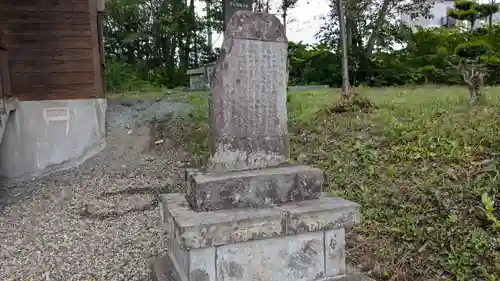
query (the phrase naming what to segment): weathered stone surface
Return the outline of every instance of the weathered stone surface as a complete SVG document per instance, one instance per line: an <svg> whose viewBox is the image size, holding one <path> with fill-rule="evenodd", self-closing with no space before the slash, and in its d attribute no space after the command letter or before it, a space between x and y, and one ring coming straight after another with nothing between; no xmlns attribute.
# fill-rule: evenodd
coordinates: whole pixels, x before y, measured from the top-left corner
<svg viewBox="0 0 500 281"><path fill-rule="evenodd" d="M346 268L345 245L345 231L342 227L341 229L336 229L330 230L325 232L325 256L326 276L333 277L342 276L346 274Z"/></svg>
<svg viewBox="0 0 500 281"><path fill-rule="evenodd" d="M359 224L360 218L359 205L341 198L329 197L324 197L317 200L311 200L299 202L295 202L290 204L283 204L280 208L284 211L286 222L286 227L284 230L287 235L291 235L306 232L311 232L343 228Z"/></svg>
<svg viewBox="0 0 500 281"><path fill-rule="evenodd" d="M151 279L153 281L183 281L179 277L174 266L170 257L168 256L161 256L157 257L150 261Z"/></svg>
<svg viewBox="0 0 500 281"><path fill-rule="evenodd" d="M319 232L333 229L349 227L358 224L360 219L359 205L341 198L323 196L318 199L300 202L287 203L282 205L268 208L246 208L230 209L207 212L195 212L190 207L183 193L162 195L161 201L167 232L176 240L180 248L186 250L205 247L217 246L274 237L294 235L298 233Z"/></svg>
<svg viewBox="0 0 500 281"><path fill-rule="evenodd" d="M288 167L268 168L255 170L206 174L191 172L186 187L187 196L188 200L195 211L208 211L220 209L225 209L249 207L257 208L262 207L268 207L281 203L308 200L319 198L321 194L323 186L323 178L321 170L307 166L286 166Z"/></svg>
<svg viewBox="0 0 500 281"><path fill-rule="evenodd" d="M184 179L185 181L189 181L191 176L193 176L197 174L201 174L204 173L199 170L200 169L193 168L186 168L184 172Z"/></svg>
<svg viewBox="0 0 500 281"><path fill-rule="evenodd" d="M286 88L287 54L287 42L283 26L276 17L268 14L245 11L238 11L233 15L226 31L220 57L217 61L212 76L211 93L210 97L211 151L208 168L209 172L220 172L264 168L285 163L289 155L287 132Z"/></svg>
<svg viewBox="0 0 500 281"><path fill-rule="evenodd" d="M176 239L169 238L169 251L168 253L172 264L176 270L178 278L182 281L216 281L215 261L216 253L216 248L212 247L193 249L189 250L189 251L181 249Z"/></svg>
<svg viewBox="0 0 500 281"><path fill-rule="evenodd" d="M324 279L325 275L323 232L312 233L247 242L222 246L217 248L217 273L218 281L311 281Z"/></svg>
<svg viewBox="0 0 500 281"><path fill-rule="evenodd" d="M227 30L227 26L229 23L232 17L236 11L245 10L251 11L252 10L253 0L224 0L223 3L223 18L224 18L223 22L224 30Z"/></svg>
<svg viewBox="0 0 500 281"><path fill-rule="evenodd" d="M192 180L192 176L199 174L204 174L199 169L191 168L187 168L186 170L185 168L184 176L185 192L189 202L191 197L190 194L192 194L192 183L191 185Z"/></svg>
<svg viewBox="0 0 500 281"><path fill-rule="evenodd" d="M204 77L205 75L205 79L207 82L208 89L212 83L213 71L215 67L215 62L210 62L212 63L208 63L204 66L205 72Z"/></svg>
<svg viewBox="0 0 500 281"><path fill-rule="evenodd" d="M207 89L207 82L204 76L204 69L205 68L202 67L195 69L190 69L186 71L186 75L190 76L189 77L190 85L190 90L200 90Z"/></svg>
<svg viewBox="0 0 500 281"><path fill-rule="evenodd" d="M187 249L213 246L239 242L262 238L277 236L281 230L281 209L276 208L262 209L235 209L224 211L202 212L196 212L191 209L183 194L169 194L162 197L162 207L164 214L167 229L167 233L172 234L182 248Z"/></svg>
<svg viewBox="0 0 500 281"><path fill-rule="evenodd" d="M346 274L347 275L338 277L330 278L324 281L376 281L376 280L369 277L365 274L359 271L356 267L348 265L346 267Z"/></svg>
<svg viewBox="0 0 500 281"><path fill-rule="evenodd" d="M215 276L217 281L223 281L232 276L231 281L246 280L250 267L260 264L265 264L262 270L267 269L266 275L273 276L273 272L292 273L291 278L280 279L287 281L303 280L312 281L318 280L312 272L316 271L321 272L321 267L311 267L307 272L314 279L303 279L303 275L299 275L297 280L294 272L289 270L291 265L297 273L304 272L310 261L314 260L324 267L324 275L319 280L332 281L376 281L361 273L353 266L345 266L346 275L333 277L328 273L329 268L332 269L335 264L329 265L328 252L326 247L321 255L323 262L315 259L314 252L322 246L316 242L319 241L328 248L327 233L314 233L305 235L287 236L258 241L246 242L232 245L216 247L215 251L209 250L207 261L214 262L213 269L219 271ZM170 255L156 258L150 262L153 281L187 281L180 278ZM194 270L192 274L188 277L184 274L188 281L197 281L202 280L209 274L205 274L200 270ZM261 275L255 274L254 279L249 280L267 281L276 279L258 279ZM245 262L250 263L249 267L240 265ZM280 253L279 258L274 255ZM186 250L187 255L191 254Z"/></svg>
<svg viewBox="0 0 500 281"><path fill-rule="evenodd" d="M225 36L223 44L225 43L230 43L230 39L241 39L265 41L283 43L287 43L286 32L285 28L278 18L273 15L261 12L243 11L237 11L231 18L227 29L224 35ZM230 48L226 48L223 46L224 51L230 50Z"/></svg>

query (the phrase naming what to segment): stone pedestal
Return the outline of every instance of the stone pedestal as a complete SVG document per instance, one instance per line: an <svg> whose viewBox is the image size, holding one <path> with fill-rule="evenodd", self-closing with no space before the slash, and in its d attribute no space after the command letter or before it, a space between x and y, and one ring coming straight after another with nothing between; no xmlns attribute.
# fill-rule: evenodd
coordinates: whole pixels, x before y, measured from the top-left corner
<svg viewBox="0 0 500 281"><path fill-rule="evenodd" d="M322 171L316 168L305 166L286 166L280 167L252 170L221 173L200 173L197 171L190 171L187 177L186 192L187 199L195 211L210 211L220 209L226 209L248 207L256 208L267 207L271 207L277 204L288 202L307 200L319 198L323 187L323 180Z"/></svg>
<svg viewBox="0 0 500 281"><path fill-rule="evenodd" d="M345 228L359 223L359 205L340 198L324 196L314 200L286 203L272 207L260 208L237 208L206 212L197 212L193 210L183 194L169 194L163 196L161 206L162 218L167 229L169 257L180 281L312 281L344 276L346 272L345 257Z"/></svg>
<svg viewBox="0 0 500 281"><path fill-rule="evenodd" d="M168 238L168 256L153 263L153 280L204 281L313 281L345 278L347 271L345 261L345 228L358 224L360 220L360 206L344 199L326 196L323 192L323 171L313 167L288 164L288 152L286 89L287 43L283 26L276 17L268 14L244 11L239 11L231 18L226 33L221 55L215 66L212 76L210 103L211 153L207 169L203 171L192 169L186 171L186 193L164 195L161 199L161 215Z"/></svg>

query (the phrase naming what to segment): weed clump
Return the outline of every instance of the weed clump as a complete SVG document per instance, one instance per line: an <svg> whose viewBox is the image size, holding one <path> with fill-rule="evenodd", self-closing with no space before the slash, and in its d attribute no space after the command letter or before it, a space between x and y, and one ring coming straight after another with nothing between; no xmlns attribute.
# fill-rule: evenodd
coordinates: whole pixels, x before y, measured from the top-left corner
<svg viewBox="0 0 500 281"><path fill-rule="evenodd" d="M323 108L323 112L320 112L320 114L329 114L333 115L346 113L349 112L355 112L359 111L364 112L368 112L366 113L372 112L377 109L377 106L366 97L354 91L348 98L342 99L338 102L331 105L328 105Z"/></svg>

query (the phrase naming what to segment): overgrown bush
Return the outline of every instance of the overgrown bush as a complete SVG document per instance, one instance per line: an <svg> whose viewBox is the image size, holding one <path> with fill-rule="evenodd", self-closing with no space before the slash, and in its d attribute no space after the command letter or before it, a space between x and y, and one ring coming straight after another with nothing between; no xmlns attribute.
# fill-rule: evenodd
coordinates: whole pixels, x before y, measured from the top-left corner
<svg viewBox="0 0 500 281"><path fill-rule="evenodd" d="M111 92L128 91L137 89L141 88L145 81L140 78L138 73L133 66L118 60L107 60L105 67L105 77L106 91Z"/></svg>

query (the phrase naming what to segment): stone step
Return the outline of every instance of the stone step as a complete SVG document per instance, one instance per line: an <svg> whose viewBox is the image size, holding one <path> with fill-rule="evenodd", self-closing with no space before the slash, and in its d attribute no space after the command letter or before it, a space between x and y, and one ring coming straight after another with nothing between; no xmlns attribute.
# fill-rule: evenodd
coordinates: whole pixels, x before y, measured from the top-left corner
<svg viewBox="0 0 500 281"><path fill-rule="evenodd" d="M202 173L196 170L191 169L186 171L186 191L188 200L195 211L208 211L220 209L226 209L250 207L254 208L269 207L281 203L316 199L320 196L323 186L323 173L321 169L300 165L291 165L286 166L243 171L236 171L220 173Z"/></svg>
<svg viewBox="0 0 500 281"><path fill-rule="evenodd" d="M196 212L190 206L183 193L163 194L160 201L160 209L162 220L165 224L167 231L182 249L188 250L195 248L201 248L270 238L278 236L288 236L302 233L319 232L350 227L358 224L360 220L360 205L341 198L328 196L324 194L318 199L287 203L269 208L247 208L229 209L207 212Z"/></svg>

